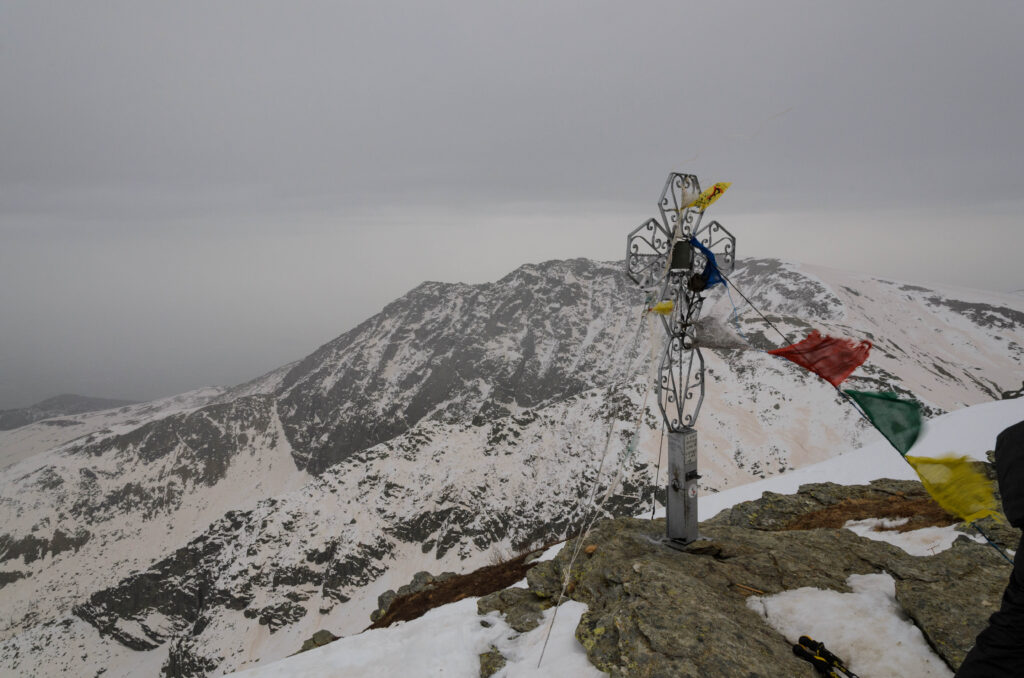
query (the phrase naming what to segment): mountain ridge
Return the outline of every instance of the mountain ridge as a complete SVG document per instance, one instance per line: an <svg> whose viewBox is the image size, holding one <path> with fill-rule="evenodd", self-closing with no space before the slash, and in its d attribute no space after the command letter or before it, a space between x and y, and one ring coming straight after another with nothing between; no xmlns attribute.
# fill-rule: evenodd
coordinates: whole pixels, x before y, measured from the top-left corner
<svg viewBox="0 0 1024 678"><path fill-rule="evenodd" d="M607 432L612 432L611 464L623 467L609 498L613 515L632 515L648 505L657 487L660 416L650 394L652 335L644 334L634 350L642 295L627 283L620 266L578 259L527 265L490 284L425 283L307 356L231 389L208 390L143 416L143 406L77 419L85 434L25 457L17 439L0 437L0 455L17 460L0 474L0 514L9 544L52 544L61 535L90 534L75 550L35 549L43 556L0 558L0 574L21 575L0 589L12 617L0 634L17 645L51 620L60 620L112 668L135 651L123 642L157 645L146 654L169 675L203 675L283 652L291 641L323 623L351 633L346 618L365 620L377 595L422 569L472 567L492 551L569 532L577 522L573 512L595 481ZM949 305L929 303L933 290L773 260L745 260L730 277L784 333L795 339L810 328L875 340L873 357L849 381L854 388L887 389L918 396L932 415L998 397L1012 386L999 382L1021 365L1024 336L1014 320L1024 304L1000 295L969 291ZM707 300L702 326L709 387L700 424L703 491L718 491L813 463L878 437L817 377L761 351L780 342L752 310L740 305L734 327L732 302L719 291ZM156 591L193 581L196 607L174 612L143 596L132 610L120 604L141 581ZM192 557L189 544L204 544L231 557ZM616 381L623 364L638 366L623 382ZM236 654L238 638L256 654Z"/></svg>
<svg viewBox="0 0 1024 678"><path fill-rule="evenodd" d="M121 400L83 396L75 394L61 394L41 401L26 407L0 410L0 431L13 429L28 425L37 421L59 417L65 415L71 415L135 405L138 401ZM52 425L61 425L56 422Z"/></svg>

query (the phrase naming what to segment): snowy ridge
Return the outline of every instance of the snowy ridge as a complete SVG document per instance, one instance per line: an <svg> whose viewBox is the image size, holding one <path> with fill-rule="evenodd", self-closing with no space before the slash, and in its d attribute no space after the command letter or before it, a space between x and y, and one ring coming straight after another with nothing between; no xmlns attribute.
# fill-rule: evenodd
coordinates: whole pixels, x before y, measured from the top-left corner
<svg viewBox="0 0 1024 678"><path fill-rule="evenodd" d="M258 395L272 395L278 391L287 375L299 362L296 361L277 368L253 380L226 390L216 398L211 400L210 403L223 403L247 396Z"/></svg>
<svg viewBox="0 0 1024 678"><path fill-rule="evenodd" d="M765 313L776 314L779 326L795 341L803 337L811 326L828 333L872 340L874 344L869 360L854 376L850 388L896 391L916 398L932 408L932 412L948 411L1000 396L1005 391L1018 386L1015 382L1024 358L1024 306L1012 295L948 288L938 290L811 266L788 264L772 260L756 260L740 266L732 278ZM741 306L744 331L754 344L767 348L781 346L784 342L747 308ZM727 299L717 298L712 312L725 316L732 310Z"/></svg>
<svg viewBox="0 0 1024 678"><path fill-rule="evenodd" d="M0 430L11 430L40 420L115 408L135 404L135 401L125 401L88 397L71 394L66 394L53 397L24 408L0 410Z"/></svg>
<svg viewBox="0 0 1024 678"><path fill-rule="evenodd" d="M574 260L522 267L497 283L475 286L426 282L369 320L303 359L235 388L79 417L82 431L36 425L0 434L0 518L0 600L11 613L0 621L0 666L54 676L79 660L108 676L129 675L141 659L173 676L213 675L289 654L319 627L349 634L364 627L377 594L403 584L418 570L469 570L487 561L492 552L564 535L579 520L574 511L594 480L608 425L615 427L603 484L623 459L621 482L606 508L614 515L631 515L648 506L656 480L661 421L652 397L639 420L637 411L649 388L651 347L646 329L637 356L629 355L641 295L628 287L619 265ZM847 383L850 388L888 388L920 397L933 414L999 398L1021 371L1024 301L1015 296L952 290L938 291L772 260L747 260L730 276L794 341L812 327L877 343L871 358ZM796 470L880 439L826 384L798 367L758 350L783 343L750 309L742 309L741 328L752 349L725 322L733 307L719 289L708 299L701 328L709 388L699 421L702 485L715 499L758 479L788 479ZM633 357L636 375L619 391L606 388ZM635 455L626 446L638 423L640 436Z"/></svg>
<svg viewBox="0 0 1024 678"><path fill-rule="evenodd" d="M194 410L210 402L222 393L223 389L205 388L154 401L73 415L63 415L57 420L44 420L14 429L0 432L0 471L16 462L36 454L57 448L71 441L88 436L100 437L130 430L146 423L174 414Z"/></svg>

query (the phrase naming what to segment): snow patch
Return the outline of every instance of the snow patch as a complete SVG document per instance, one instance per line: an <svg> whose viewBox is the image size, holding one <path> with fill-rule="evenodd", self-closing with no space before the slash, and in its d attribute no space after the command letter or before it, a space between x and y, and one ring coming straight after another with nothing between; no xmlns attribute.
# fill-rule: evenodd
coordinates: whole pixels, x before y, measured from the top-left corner
<svg viewBox="0 0 1024 678"><path fill-rule="evenodd" d="M845 593L808 587L787 591L772 596L748 598L747 605L795 645L800 636L806 635L824 643L829 650L846 661L850 669L862 678L952 678L953 674L945 664L931 649L921 632L903 612L895 598L895 582L889 574L850 575L847 582L853 593Z"/></svg>
<svg viewBox="0 0 1024 678"><path fill-rule="evenodd" d="M863 520L848 521L843 527L862 537L893 544L913 556L931 556L948 549L959 536L965 536L980 543L986 543L982 536L968 535L959 531L954 526L938 527L928 527L905 532L900 532L890 529L904 523L909 519L895 521L872 518Z"/></svg>
<svg viewBox="0 0 1024 678"><path fill-rule="evenodd" d="M476 611L477 598L469 598L456 603L436 608L418 619L340 639L322 647L269 664L233 674L241 678L321 678L325 676L347 677L440 676L447 678L477 678L480 674L479 655L496 646L509 662L495 678L527 678L545 676L572 676L582 678L607 676L590 664L582 647L575 641L574 632L587 605L573 601L561 604L541 668L536 668L553 609L547 611L542 625L526 634L517 634L496 612L481 618Z"/></svg>

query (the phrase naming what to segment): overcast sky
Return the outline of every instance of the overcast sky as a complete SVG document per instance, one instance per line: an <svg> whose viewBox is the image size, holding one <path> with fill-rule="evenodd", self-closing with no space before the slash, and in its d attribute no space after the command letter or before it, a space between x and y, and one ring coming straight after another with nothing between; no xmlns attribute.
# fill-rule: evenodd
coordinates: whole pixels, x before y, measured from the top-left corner
<svg viewBox="0 0 1024 678"><path fill-rule="evenodd" d="M652 215L668 171L695 172L704 183L734 182L712 211L737 236L739 256L777 256L909 281L1008 291L1024 288L1024 133L1024 2L976 2L456 2L11 2L0 0L0 408L22 406L61 392L145 400L207 385L233 385L308 354L423 280L479 282L496 279L523 263L570 257L622 258L628 231Z"/></svg>

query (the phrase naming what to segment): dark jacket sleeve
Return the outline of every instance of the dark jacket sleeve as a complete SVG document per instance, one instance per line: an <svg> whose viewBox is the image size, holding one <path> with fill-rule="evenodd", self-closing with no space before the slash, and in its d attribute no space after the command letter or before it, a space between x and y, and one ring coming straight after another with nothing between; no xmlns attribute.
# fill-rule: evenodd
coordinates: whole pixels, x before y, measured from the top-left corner
<svg viewBox="0 0 1024 678"><path fill-rule="evenodd" d="M1024 420L1004 430L997 438L995 452L995 463L998 481L1004 512L1011 525L1018 528L1024 527Z"/></svg>
<svg viewBox="0 0 1024 678"><path fill-rule="evenodd" d="M978 636L974 647L968 654L956 674L956 678L1020 678L1024 673L1024 576L1024 539L1023 537L1014 558L1014 566L999 609L990 617L989 624ZM1018 527L1024 526L1024 421L1005 429L997 438L995 453L995 464L1004 512L1011 525Z"/></svg>

